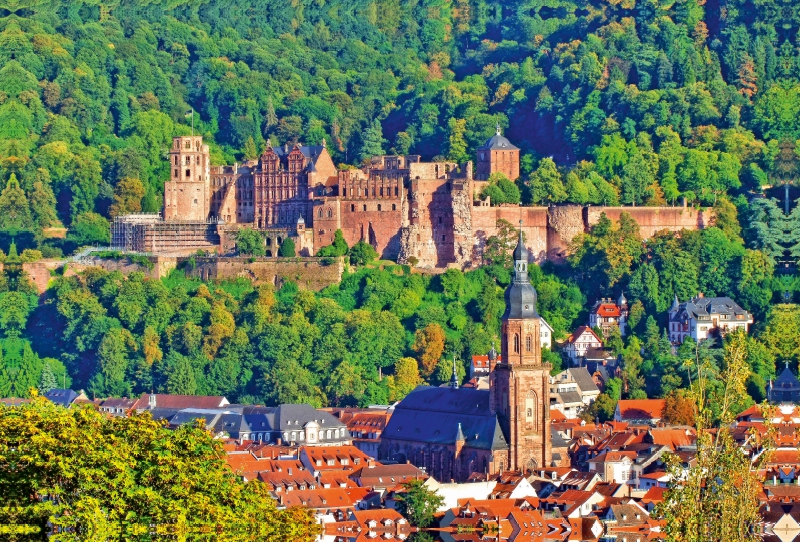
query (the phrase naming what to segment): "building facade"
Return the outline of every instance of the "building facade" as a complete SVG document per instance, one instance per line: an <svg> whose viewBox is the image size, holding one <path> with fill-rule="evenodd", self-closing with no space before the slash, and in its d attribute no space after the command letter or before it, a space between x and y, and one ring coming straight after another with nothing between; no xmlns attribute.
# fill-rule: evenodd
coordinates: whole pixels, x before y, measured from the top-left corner
<svg viewBox="0 0 800 542"><path fill-rule="evenodd" d="M669 312L668 331L670 340L675 344L681 344L688 336L698 342L713 337L722 337L731 332L742 329L746 334L749 329L749 325L753 323L753 316L728 297L705 297L701 294L683 303L679 302L676 296Z"/></svg>
<svg viewBox="0 0 800 542"><path fill-rule="evenodd" d="M620 336L625 337L627 334L627 323L629 312L628 302L623 293L619 297L616 301L610 298L602 298L596 302L590 311L589 318L589 327L594 328L600 328L606 337L615 328L619 330Z"/></svg>
<svg viewBox="0 0 800 542"><path fill-rule="evenodd" d="M651 208L625 208L565 206L549 207L490 206L476 198L491 173L501 173L513 180L519 176L520 150L498 132L476 152L477 170L473 177L473 163L423 162L418 155L374 157L363 168L336 168L326 145L275 145L268 143L260 158L230 165L210 165L210 153L201 136L176 136L169 152L170 178L165 184L163 211L159 214L140 214L115 217L112 227L112 247L120 249L171 255L192 254L199 249L233 255L237 230L246 226L268 233L271 240L293 238L297 256L314 256L320 248L331 244L338 229L350 247L362 240L375 248L380 257L423 268L472 267L481 264L487 240L498 233L502 220L514 223L523 217L526 243L533 262L564 260L573 237L591 227L605 213L611 220L628 211L640 225L644 237L661 230L699 229L712 220L709 212L677 207ZM278 257L279 246L264 247L271 257ZM297 233L302 222L304 235Z"/></svg>

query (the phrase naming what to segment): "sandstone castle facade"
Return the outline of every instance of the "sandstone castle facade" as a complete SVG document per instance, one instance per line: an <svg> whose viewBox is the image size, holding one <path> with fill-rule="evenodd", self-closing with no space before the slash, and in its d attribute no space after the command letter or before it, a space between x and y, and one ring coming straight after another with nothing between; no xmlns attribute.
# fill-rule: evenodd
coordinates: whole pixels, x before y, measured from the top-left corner
<svg viewBox="0 0 800 542"><path fill-rule="evenodd" d="M561 206L549 207L492 206L478 197L489 176L498 171L513 180L519 176L520 150L498 132L477 150L475 173L471 162L460 164L449 162L423 162L419 156L377 156L361 169L337 169L324 142L317 146L269 144L259 159L233 165L211 166L209 148L198 135L175 137L169 155L171 177L165 184L163 212L159 214L140 214L117 217L112 226L112 245L117 248L160 254L183 254L202 249L228 255L235 252L235 232L242 227L252 227L264 232L267 257L277 257L281 243L292 236L299 256L313 256L321 247L331 244L338 228L350 246L362 240L372 245L382 258L415 263L418 267L439 268L455 265L464 268L480 264L486 240L497 232L497 220L523 221L527 247L533 261L564 259L570 240L596 223L603 212L613 220L626 210L638 221L645 238L662 229L674 230L703 228L709 221L709 213L683 207L642 208Z"/></svg>

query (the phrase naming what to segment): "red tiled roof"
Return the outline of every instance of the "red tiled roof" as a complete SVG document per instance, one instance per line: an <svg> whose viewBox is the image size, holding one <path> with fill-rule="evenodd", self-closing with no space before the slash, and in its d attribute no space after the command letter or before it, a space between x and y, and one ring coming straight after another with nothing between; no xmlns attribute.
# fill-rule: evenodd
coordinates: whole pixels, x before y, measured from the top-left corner
<svg viewBox="0 0 800 542"><path fill-rule="evenodd" d="M610 304L606 303L599 305L595 312L598 316L607 317L619 317L621 314L619 307L615 304Z"/></svg>
<svg viewBox="0 0 800 542"><path fill-rule="evenodd" d="M649 489L642 498L641 501L644 504L652 503L657 504L664 501L664 494L667 490L667 488L660 487L654 486Z"/></svg>
<svg viewBox="0 0 800 542"><path fill-rule="evenodd" d="M295 490L284 493L279 496L280 503L287 507L302 506L307 508L326 509L353 508L354 504L351 498L345 490L340 488L321 488L310 490Z"/></svg>
<svg viewBox="0 0 800 542"><path fill-rule="evenodd" d="M623 419L660 419L665 405L665 400L661 399L644 399L640 400L621 400L617 403L620 414Z"/></svg>
<svg viewBox="0 0 800 542"><path fill-rule="evenodd" d="M587 326L581 326L572 333L568 339L568 342L571 343L575 342L577 340L586 332L590 333L597 342L603 344L591 328Z"/></svg>

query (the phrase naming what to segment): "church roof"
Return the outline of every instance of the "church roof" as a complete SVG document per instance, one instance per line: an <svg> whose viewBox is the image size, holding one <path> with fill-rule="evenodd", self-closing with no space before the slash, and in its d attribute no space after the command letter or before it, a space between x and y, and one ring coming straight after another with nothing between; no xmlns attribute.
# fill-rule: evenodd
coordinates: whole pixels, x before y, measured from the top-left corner
<svg viewBox="0 0 800 542"><path fill-rule="evenodd" d="M464 437L464 447L494 450L504 450L509 448L495 415L490 414L489 391L469 388L459 388L418 386L396 406L394 412L382 434L383 438L447 445L452 445L456 440L459 423Z"/></svg>

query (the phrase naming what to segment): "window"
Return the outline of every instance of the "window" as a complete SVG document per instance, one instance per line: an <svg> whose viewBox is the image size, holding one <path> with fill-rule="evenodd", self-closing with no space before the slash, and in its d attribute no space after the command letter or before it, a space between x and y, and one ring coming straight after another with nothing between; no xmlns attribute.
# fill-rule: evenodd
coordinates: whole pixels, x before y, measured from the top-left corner
<svg viewBox="0 0 800 542"><path fill-rule="evenodd" d="M380 211L382 211L382 205L380 204L377 205L377 210Z"/></svg>
<svg viewBox="0 0 800 542"><path fill-rule="evenodd" d="M351 212L355 212L355 205L353 204L351 204L350 208Z"/></svg>
<svg viewBox="0 0 800 542"><path fill-rule="evenodd" d="M513 340L513 352L518 353L519 353L520 346L520 342L519 335L515 334Z"/></svg>
<svg viewBox="0 0 800 542"><path fill-rule="evenodd" d="M396 204L392 204L391 209L392 207L392 211L396 211Z"/></svg>
<svg viewBox="0 0 800 542"><path fill-rule="evenodd" d="M318 218L322 218L323 216L323 211L321 207L318 211Z"/></svg>
<svg viewBox="0 0 800 542"><path fill-rule="evenodd" d="M365 203L363 206L363 211L367 211L367 206Z"/></svg>
<svg viewBox="0 0 800 542"><path fill-rule="evenodd" d="M329 208L327 210L327 217L330 218L332 217L332 210L333 209Z"/></svg>
<svg viewBox="0 0 800 542"><path fill-rule="evenodd" d="M530 335L529 334L526 338L526 351L530 352L532 348L532 340Z"/></svg>
<svg viewBox="0 0 800 542"><path fill-rule="evenodd" d="M191 173L191 171L190 169L186 169L185 172L185 177L190 177Z"/></svg>
<svg viewBox="0 0 800 542"><path fill-rule="evenodd" d="M178 177L179 175L179 171L180 170L176 169L174 171L174 177Z"/></svg>

